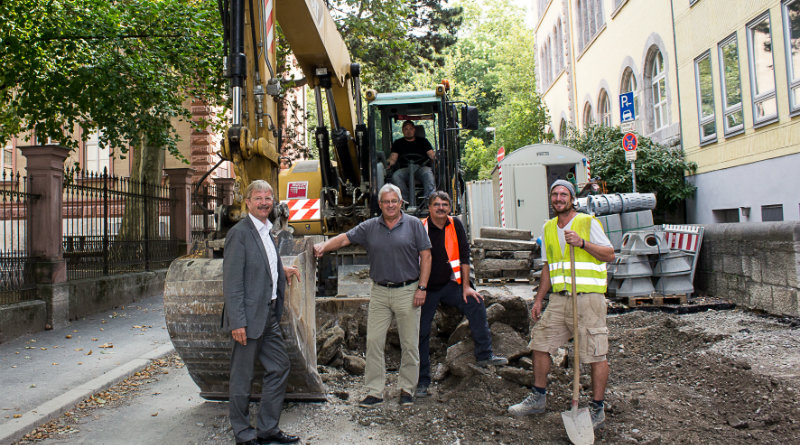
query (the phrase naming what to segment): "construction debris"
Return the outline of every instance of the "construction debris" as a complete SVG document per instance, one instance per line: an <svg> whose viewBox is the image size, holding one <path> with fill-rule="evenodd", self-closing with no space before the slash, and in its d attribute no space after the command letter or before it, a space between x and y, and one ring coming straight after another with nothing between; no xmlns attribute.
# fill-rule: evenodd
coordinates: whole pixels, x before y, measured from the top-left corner
<svg viewBox="0 0 800 445"><path fill-rule="evenodd" d="M480 236L473 241L473 247L471 252L476 279L482 282L492 279L505 281L518 279L533 282L538 278L532 273L541 268L541 261L538 261L540 248L538 243L532 239L531 231L494 227L481 227Z"/></svg>

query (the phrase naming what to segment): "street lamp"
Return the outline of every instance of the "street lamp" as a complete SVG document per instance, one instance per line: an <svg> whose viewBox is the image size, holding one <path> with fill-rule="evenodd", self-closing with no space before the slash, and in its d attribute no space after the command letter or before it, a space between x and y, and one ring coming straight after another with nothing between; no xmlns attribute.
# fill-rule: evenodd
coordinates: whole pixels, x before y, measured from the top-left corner
<svg viewBox="0 0 800 445"><path fill-rule="evenodd" d="M485 130L488 133L492 133L493 137L493 145L495 145L496 139L496 128L494 127L486 127Z"/></svg>

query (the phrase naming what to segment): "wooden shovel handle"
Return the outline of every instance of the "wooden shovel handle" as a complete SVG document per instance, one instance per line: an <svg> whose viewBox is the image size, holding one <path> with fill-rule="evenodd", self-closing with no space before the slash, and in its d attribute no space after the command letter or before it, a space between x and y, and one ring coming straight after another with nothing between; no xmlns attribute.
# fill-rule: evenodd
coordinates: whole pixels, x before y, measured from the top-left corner
<svg viewBox="0 0 800 445"><path fill-rule="evenodd" d="M570 262L571 284L571 290L573 314L573 335L574 357L573 366L574 370L573 385L573 393L572 402L573 408L577 406L579 395L580 358L579 326L578 325L578 310L576 286L575 255L574 250L574 246L570 245Z"/></svg>

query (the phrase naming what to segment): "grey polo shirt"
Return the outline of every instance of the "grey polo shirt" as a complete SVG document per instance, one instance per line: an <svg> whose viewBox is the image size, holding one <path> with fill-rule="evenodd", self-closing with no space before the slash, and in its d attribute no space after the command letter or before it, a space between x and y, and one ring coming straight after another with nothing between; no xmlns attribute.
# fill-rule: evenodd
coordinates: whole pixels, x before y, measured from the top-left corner
<svg viewBox="0 0 800 445"><path fill-rule="evenodd" d="M382 216L370 218L347 232L346 235L351 243L360 244L367 249L370 267L370 278L377 282L401 282L417 279L420 273L420 265L419 252L431 249L431 244L428 236L420 220L401 212L401 218L391 231L387 226Z"/></svg>

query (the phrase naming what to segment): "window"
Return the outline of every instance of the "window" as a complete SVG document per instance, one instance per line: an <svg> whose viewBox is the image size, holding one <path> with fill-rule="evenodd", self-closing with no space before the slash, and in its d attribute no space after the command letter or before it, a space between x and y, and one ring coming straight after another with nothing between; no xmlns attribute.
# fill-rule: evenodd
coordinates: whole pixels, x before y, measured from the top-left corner
<svg viewBox="0 0 800 445"><path fill-rule="evenodd" d="M764 123L777 117L777 109L774 74L774 62L772 52L771 27L769 15L766 13L747 26L747 39L749 55L749 64L754 124Z"/></svg>
<svg viewBox="0 0 800 445"><path fill-rule="evenodd" d="M579 21L579 50L582 50L594 37L597 34L604 23L604 17L602 7L602 0L576 0L576 7L578 12L577 16Z"/></svg>
<svg viewBox="0 0 800 445"><path fill-rule="evenodd" d="M559 130L559 139L563 139L567 137L567 124L566 120L562 118L560 123Z"/></svg>
<svg viewBox="0 0 800 445"><path fill-rule="evenodd" d="M741 97L741 83L739 65L738 45L735 32L734 34L719 44L718 53L720 69L720 82L722 94L722 105L724 116L724 132L727 135L743 130L743 115Z"/></svg>
<svg viewBox="0 0 800 445"><path fill-rule="evenodd" d="M653 119L653 132L663 128L668 124L667 117L667 111L666 76L664 68L664 62L662 53L656 49L655 55L653 56L650 68L651 86L651 92Z"/></svg>
<svg viewBox="0 0 800 445"><path fill-rule="evenodd" d="M636 118L640 117L639 104L639 98L638 96L636 79L631 68L626 68L623 74L622 78L622 82L620 90L622 94L623 93L634 92L634 113Z"/></svg>
<svg viewBox="0 0 800 445"><path fill-rule="evenodd" d="M592 125L594 122L593 114L592 109L590 102L586 102L584 109L583 118L583 123L584 129L585 129Z"/></svg>
<svg viewBox="0 0 800 445"><path fill-rule="evenodd" d="M560 72L565 66L563 35L561 19L559 18L557 22L555 37L556 50L558 61L558 68L557 72Z"/></svg>
<svg viewBox="0 0 800 445"><path fill-rule="evenodd" d="M10 140L2 149L0 152L0 180L10 180L13 173L14 147Z"/></svg>
<svg viewBox="0 0 800 445"><path fill-rule="evenodd" d="M715 116L710 51L707 51L696 59L694 65L696 82L696 86L698 110L698 116L700 132L700 143L711 141L716 138Z"/></svg>
<svg viewBox="0 0 800 445"><path fill-rule="evenodd" d="M543 16L548 4L550 0L538 0L537 3L538 17L540 18Z"/></svg>
<svg viewBox="0 0 800 445"><path fill-rule="evenodd" d="M761 216L762 221L766 222L775 221L783 221L783 211L781 203L776 205L769 205L761 206Z"/></svg>
<svg viewBox="0 0 800 445"><path fill-rule="evenodd" d="M731 209L716 209L712 210L712 214L714 218L714 223L731 223L740 222L740 216L738 207Z"/></svg>
<svg viewBox="0 0 800 445"><path fill-rule="evenodd" d="M598 119L601 125L607 126L611 126L611 110L610 101L607 93L605 89L602 89L600 95L598 106L598 113L599 111Z"/></svg>
<svg viewBox="0 0 800 445"><path fill-rule="evenodd" d="M785 51L787 59L787 75L789 83L789 89L790 111L795 112L800 111L800 0L785 1L782 7L783 11L784 29Z"/></svg>
<svg viewBox="0 0 800 445"><path fill-rule="evenodd" d="M84 170L87 171L97 173L102 173L109 170L109 157L108 150L100 147L99 142L100 132L94 132L89 136L84 145L85 159Z"/></svg>

